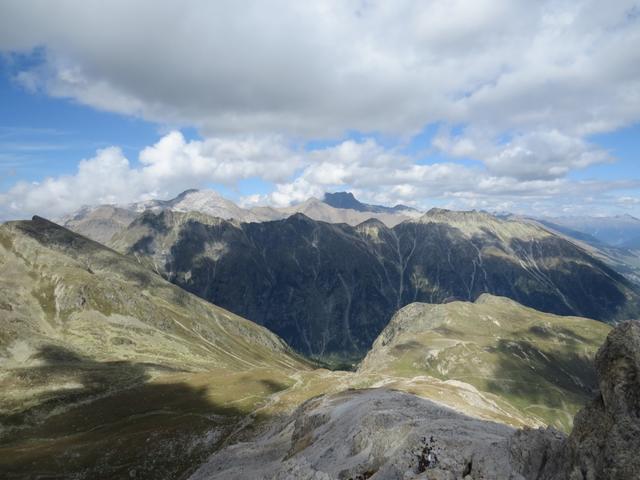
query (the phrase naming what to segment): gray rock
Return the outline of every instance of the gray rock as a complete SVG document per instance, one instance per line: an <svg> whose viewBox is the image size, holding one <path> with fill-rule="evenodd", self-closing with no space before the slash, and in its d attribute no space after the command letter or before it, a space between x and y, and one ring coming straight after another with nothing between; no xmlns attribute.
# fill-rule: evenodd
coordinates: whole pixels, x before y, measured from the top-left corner
<svg viewBox="0 0 640 480"><path fill-rule="evenodd" d="M410 394L382 389L346 391L335 395L318 397L305 403L288 419L276 425L268 432L249 442L235 444L216 453L193 475L192 480L213 479L295 479L300 480L367 479L430 479L455 480L467 477L474 479L523 479L510 459L510 439L515 431L507 426L471 418ZM430 452L432 461L424 462Z"/></svg>
<svg viewBox="0 0 640 480"><path fill-rule="evenodd" d="M547 465L541 478L546 479L594 480L598 479L619 480L639 479L640 473L640 392L640 323L636 321L628 321L613 329L597 354L595 363L599 381L600 395L596 398L575 417L573 430L560 453Z"/></svg>

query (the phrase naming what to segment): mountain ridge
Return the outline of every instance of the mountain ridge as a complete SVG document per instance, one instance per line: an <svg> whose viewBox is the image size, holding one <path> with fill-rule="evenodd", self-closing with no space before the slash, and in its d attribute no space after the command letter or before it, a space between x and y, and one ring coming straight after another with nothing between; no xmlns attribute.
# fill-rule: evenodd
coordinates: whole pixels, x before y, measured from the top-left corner
<svg viewBox="0 0 640 480"><path fill-rule="evenodd" d="M303 213L314 219L334 223L344 223L356 225L370 218L376 217L391 227L403 221L417 216L420 212L409 207L399 206L393 207L371 206L355 200L362 209L337 208L322 200L313 197L291 206L278 208L265 206L244 208L225 198L213 190L188 189L169 200L160 200L156 199L133 203L118 205L85 206L74 212L58 219L60 224L73 230L103 243L107 243L113 236L128 226L136 216L147 210L158 213L167 210L186 213L192 211L241 223L272 221L283 219L296 213Z"/></svg>
<svg viewBox="0 0 640 480"><path fill-rule="evenodd" d="M473 212L462 213L437 210L416 220L402 222L391 229L378 221L369 220L354 227L317 221L300 214L270 222L240 224L224 221L199 221L179 213L148 213L115 238L111 245L119 251L133 255L175 283L200 296L270 328L303 353L324 356L334 353L365 352L398 308L413 302L444 303L453 300L474 300L483 293L507 296L525 305L556 314L575 315L609 321L628 318L639 312L638 288L581 247L538 226L526 223L500 220L485 213ZM232 274L238 279L237 289L226 281Z"/></svg>

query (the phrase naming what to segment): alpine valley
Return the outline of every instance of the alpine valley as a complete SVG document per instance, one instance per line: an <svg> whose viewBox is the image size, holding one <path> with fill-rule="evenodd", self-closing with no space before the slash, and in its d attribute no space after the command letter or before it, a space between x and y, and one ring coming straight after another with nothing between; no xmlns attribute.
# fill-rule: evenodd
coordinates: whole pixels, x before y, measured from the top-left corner
<svg viewBox="0 0 640 480"><path fill-rule="evenodd" d="M239 206L211 191L187 190L173 199L86 207L54 221L39 217L0 225L0 477L11 479L148 479L490 479L545 480L632 479L640 469L640 323L640 291L634 271L637 258L631 239L635 233L628 219L597 239L586 226L605 220L566 221L432 209L424 213L403 205L391 207L361 203L350 193L338 192L285 208Z"/></svg>

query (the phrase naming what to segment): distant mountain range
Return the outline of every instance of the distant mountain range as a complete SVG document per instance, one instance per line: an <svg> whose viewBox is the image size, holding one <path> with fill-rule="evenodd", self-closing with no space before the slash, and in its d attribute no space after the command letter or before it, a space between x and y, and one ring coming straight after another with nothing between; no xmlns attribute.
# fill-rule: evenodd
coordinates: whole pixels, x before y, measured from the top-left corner
<svg viewBox="0 0 640 480"><path fill-rule="evenodd" d="M109 245L121 252L133 256L174 283L197 295L267 327L279 335L300 352L319 357L357 358L366 351L397 309L412 302L444 303L454 300L474 300L484 293L508 297L524 305L546 312L587 317L609 322L634 317L640 313L640 299L638 287L608 266L589 250L534 223L500 219L482 212L455 212L433 208L424 216L389 227L374 218L355 226L317 221L299 213L282 220L257 223L237 223L194 212L146 211L124 230L113 237Z"/></svg>
<svg viewBox="0 0 640 480"><path fill-rule="evenodd" d="M140 213L147 210L155 212L170 210L177 212L197 212L242 223L280 220L297 213L302 213L312 219L332 223L345 223L354 226L375 217L390 228L403 221L421 216L424 212L402 204L392 207L362 203L350 192L326 193L322 199L310 198L293 206L277 208L266 206L243 208L212 190L189 189L170 200L156 199L129 204L88 206L59 219L59 223L98 241L107 242L115 232L120 231ZM575 216L537 217L502 214L498 218L512 218L518 220L533 220L557 232L596 247L613 247L627 250L640 249L640 219L627 215L604 217Z"/></svg>
<svg viewBox="0 0 640 480"><path fill-rule="evenodd" d="M405 220L419 216L423 213L407 206L385 207L360 203L351 193L343 192L326 194L323 200L312 198L293 206L284 208L264 207L243 208L212 190L202 190L190 189L169 200L151 200L131 204L115 205L102 205L83 208L58 220L60 224L102 243L108 242L114 234L122 230L142 212L149 210L155 212L170 210L176 212L196 212L241 223L270 221L284 219L296 213L302 213L313 219L333 223L345 223L354 226L371 218L376 218L389 226L393 226Z"/></svg>
<svg viewBox="0 0 640 480"><path fill-rule="evenodd" d="M619 215L617 216L602 217L580 216L548 217L543 217L538 220L548 223L556 228L566 229L567 233L576 232L587 235L586 240L591 241L594 239L600 243L615 247L631 249L636 249L640 248L640 219L634 217L630 215Z"/></svg>

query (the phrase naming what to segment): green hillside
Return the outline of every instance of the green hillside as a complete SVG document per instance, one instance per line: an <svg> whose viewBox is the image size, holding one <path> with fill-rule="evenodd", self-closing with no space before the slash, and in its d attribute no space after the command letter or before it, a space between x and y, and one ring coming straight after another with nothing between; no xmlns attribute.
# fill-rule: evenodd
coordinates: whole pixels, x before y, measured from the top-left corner
<svg viewBox="0 0 640 480"><path fill-rule="evenodd" d="M566 431L570 429L573 416L592 396L597 386L592 360L611 327L600 322L576 317L563 317L539 312L502 297L483 295L475 302L454 302L442 305L412 304L399 311L379 337L360 367L360 373L372 372L407 378L425 375L444 380L465 382L472 385L482 392L493 394L507 401L523 414Z"/></svg>

